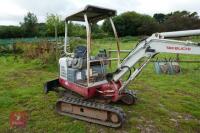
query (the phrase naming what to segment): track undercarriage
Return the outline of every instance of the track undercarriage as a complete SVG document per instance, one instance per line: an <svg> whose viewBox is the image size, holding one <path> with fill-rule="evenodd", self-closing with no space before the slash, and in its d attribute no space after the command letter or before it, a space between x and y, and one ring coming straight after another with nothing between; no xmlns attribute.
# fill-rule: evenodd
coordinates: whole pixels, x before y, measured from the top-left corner
<svg viewBox="0 0 200 133"><path fill-rule="evenodd" d="M103 97L100 97L96 96L95 98L87 99L81 96L74 92L64 88L57 84L55 82L59 80L55 80L47 83L52 83L50 84L46 84L45 87L45 92L48 93L49 91L53 91L58 92L58 93L60 97L56 103L55 109L58 114L71 117L77 119L89 122L106 126L111 127L121 127L124 123L126 119L126 115L122 108L116 107L110 104L111 103L111 99ZM123 98L122 96L121 102L122 102L128 105L134 104L136 100L136 97L135 92L130 90L125 90Z"/></svg>
<svg viewBox="0 0 200 133"><path fill-rule="evenodd" d="M62 115L70 116L71 117L81 120L85 121L102 125L112 127L120 127L125 121L125 115L124 111L120 108L111 106L112 105L106 104L84 100L80 98L68 97L64 97L60 99L59 99L56 104L56 112Z"/></svg>

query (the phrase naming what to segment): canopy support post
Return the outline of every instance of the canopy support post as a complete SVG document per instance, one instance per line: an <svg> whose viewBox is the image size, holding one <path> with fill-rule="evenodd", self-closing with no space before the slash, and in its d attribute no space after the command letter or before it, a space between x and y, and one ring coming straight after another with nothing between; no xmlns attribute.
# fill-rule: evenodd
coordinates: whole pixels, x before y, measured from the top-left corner
<svg viewBox="0 0 200 133"><path fill-rule="evenodd" d="M115 37L117 45L117 52L118 64L118 68L120 65L120 52L119 39L117 32L115 27L114 22L113 22L111 17L109 17L110 22L112 26L112 27Z"/></svg>
<svg viewBox="0 0 200 133"><path fill-rule="evenodd" d="M68 54L67 50L68 40L68 21L65 21L65 34L64 47L64 51L66 55Z"/></svg>
<svg viewBox="0 0 200 133"><path fill-rule="evenodd" d="M88 87L90 83L90 56L91 42L91 30L87 15L88 14L84 14L85 23L86 23L87 38L87 83Z"/></svg>

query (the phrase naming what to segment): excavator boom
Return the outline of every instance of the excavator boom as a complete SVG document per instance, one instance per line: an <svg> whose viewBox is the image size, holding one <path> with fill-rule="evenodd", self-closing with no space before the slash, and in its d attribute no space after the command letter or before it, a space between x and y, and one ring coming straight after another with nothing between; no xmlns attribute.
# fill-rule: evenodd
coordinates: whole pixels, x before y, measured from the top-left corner
<svg viewBox="0 0 200 133"><path fill-rule="evenodd" d="M180 37L184 37L191 36L200 35L200 30L199 29L197 30L191 30L181 31L169 32L157 33L160 34L162 37L167 38L171 38Z"/></svg>
<svg viewBox="0 0 200 133"><path fill-rule="evenodd" d="M126 58L125 58L116 72L111 74L108 74L107 79L107 80L111 81L112 80L116 82L117 81L121 79L126 72L130 71L139 60L145 57L147 57L147 59L141 67L137 68L130 76L128 80L126 81L125 82L119 91L122 91L130 82L130 81L135 79L136 77L154 56L160 53L170 53L185 54L189 54L200 55L200 48L197 43L192 42L188 41L179 41L175 40L165 39L163 38L178 37L189 36L196 35L200 35L200 30L190 30L188 31L169 32L159 33L153 34L152 36L140 42L135 49L132 50Z"/></svg>

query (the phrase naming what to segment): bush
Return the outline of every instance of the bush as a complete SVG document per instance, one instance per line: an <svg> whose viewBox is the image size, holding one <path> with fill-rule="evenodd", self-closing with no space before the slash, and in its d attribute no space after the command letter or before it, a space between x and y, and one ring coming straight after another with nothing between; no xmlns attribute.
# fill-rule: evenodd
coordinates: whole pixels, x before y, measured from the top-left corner
<svg viewBox="0 0 200 133"><path fill-rule="evenodd" d="M68 52L73 52L76 47L81 45L82 46L86 46L87 41L86 43L86 41L87 40L79 37L71 37L69 40L70 51Z"/></svg>
<svg viewBox="0 0 200 133"><path fill-rule="evenodd" d="M16 44L16 48L21 51L22 51L21 55L25 60L29 60L40 59L43 63L44 64L52 64L56 63L57 64L58 59L56 58L62 54L57 51L59 51L57 45L55 43L51 43L46 40L43 41L39 43L18 43Z"/></svg>

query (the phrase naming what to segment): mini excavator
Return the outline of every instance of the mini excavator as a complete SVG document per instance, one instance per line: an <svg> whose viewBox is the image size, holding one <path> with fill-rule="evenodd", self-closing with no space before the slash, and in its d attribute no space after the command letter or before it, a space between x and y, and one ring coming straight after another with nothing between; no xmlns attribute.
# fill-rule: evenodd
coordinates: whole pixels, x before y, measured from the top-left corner
<svg viewBox="0 0 200 133"><path fill-rule="evenodd" d="M170 32L156 33L138 43L136 47L132 49L130 53L121 61L120 58L120 52L119 41L116 29L111 17L117 15L115 10L88 5L85 8L66 17L65 22L65 35L64 48L65 56L59 59L59 69L60 73L58 78L54 80L46 82L44 86L44 90L46 94L51 91L58 92L62 92L62 96L56 103L55 109L58 114L72 117L77 119L110 127L119 127L124 124L126 115L122 108L117 107L110 104L120 101L125 104L130 105L134 104L137 100L135 91L126 89L127 87L140 73L153 57L160 53L192 54L196 55L200 55L200 47L198 43L187 41L181 41L169 39L170 38L175 38L200 35L200 30L194 30ZM107 18L110 22L116 39L117 57L115 58L108 57L106 50L100 50L96 56L91 56L91 25ZM68 40L68 28L67 26L69 21L78 21L85 22L87 37L87 45L85 46L81 45L76 47L73 53L71 53L66 49L69 45ZM112 72L107 72L108 62L113 60L117 62L116 71ZM122 80L123 76L127 75L129 73L128 79ZM135 64L142 60L139 66Z"/></svg>

